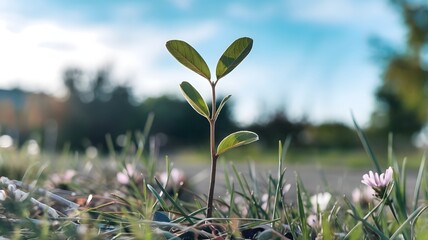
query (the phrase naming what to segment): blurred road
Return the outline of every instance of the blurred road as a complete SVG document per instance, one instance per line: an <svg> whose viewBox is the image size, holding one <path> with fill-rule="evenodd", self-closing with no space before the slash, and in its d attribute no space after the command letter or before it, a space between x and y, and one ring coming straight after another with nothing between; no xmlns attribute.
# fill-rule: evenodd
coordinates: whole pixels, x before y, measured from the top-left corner
<svg viewBox="0 0 428 240"><path fill-rule="evenodd" d="M345 195L351 199L351 192L356 188L363 186L361 182L363 174L367 173L370 169L353 169L338 166L334 167L328 166L328 167L305 165L287 165L285 175L286 183L291 183L291 188L284 198L295 201L296 197L296 174L302 180L304 188L311 194L327 191L337 196L341 196ZM184 170L195 190L200 194L207 194L208 190L210 170L209 164L195 163L190 164L186 163L175 163L174 167ZM277 173L277 165L272 163L266 164L257 163L253 166L257 175L258 182L257 186L260 193L262 194L267 191L267 185L269 173L276 179ZM216 197L221 197L225 195L225 184L224 165L219 163L216 181L216 187L215 191ZM417 172L413 171L409 171L407 181L407 191L408 196L413 196L413 190L415 185ZM249 171L249 163L237 163L236 166L241 175L242 173L250 182ZM230 164L227 170L230 176L234 176ZM235 188L240 190L238 182L235 182ZM250 187L254 185L249 182Z"/></svg>

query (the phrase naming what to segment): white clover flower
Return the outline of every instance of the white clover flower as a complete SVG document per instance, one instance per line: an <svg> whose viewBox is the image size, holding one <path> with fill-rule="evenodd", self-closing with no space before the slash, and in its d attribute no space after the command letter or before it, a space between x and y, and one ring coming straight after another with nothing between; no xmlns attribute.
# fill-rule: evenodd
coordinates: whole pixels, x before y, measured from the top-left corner
<svg viewBox="0 0 428 240"><path fill-rule="evenodd" d="M310 201L312 205L314 212L317 212L317 209L322 212L323 211L327 208L329 202L332 196L329 192L323 192L325 193L321 193L311 196Z"/></svg>
<svg viewBox="0 0 428 240"><path fill-rule="evenodd" d="M388 167L390 168L386 169L385 173L381 173L380 176L378 173L374 173L370 170L368 174L363 174L363 180L361 180L362 183L372 188L376 193L378 197L382 197L386 189L390 183L392 179L393 174L393 170L392 167Z"/></svg>

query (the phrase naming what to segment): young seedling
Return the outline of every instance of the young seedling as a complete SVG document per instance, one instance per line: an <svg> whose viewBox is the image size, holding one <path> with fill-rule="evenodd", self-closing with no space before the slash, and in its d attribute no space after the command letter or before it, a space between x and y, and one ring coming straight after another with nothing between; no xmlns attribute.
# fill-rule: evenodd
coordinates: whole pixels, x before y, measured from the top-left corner
<svg viewBox="0 0 428 240"><path fill-rule="evenodd" d="M219 156L229 150L239 146L251 143L258 140L258 135L249 131L240 131L230 134L221 141L216 148L215 137L215 128L216 122L221 110L232 95L225 96L222 100L217 109L216 102L216 86L219 80L229 73L248 55L252 48L253 40L247 37L243 37L236 40L229 46L220 58L217 64L216 71L216 79L212 81L210 71L205 61L195 49L186 42L179 40L170 40L165 44L168 50L180 63L208 80L211 88L212 98L211 100L212 104L210 112L207 104L196 89L190 83L185 81L180 84L181 91L184 97L194 110L208 120L210 128L210 142L211 164L210 186L208 195L207 212L206 217L211 219L213 208L213 199L215 183L216 170L217 160Z"/></svg>

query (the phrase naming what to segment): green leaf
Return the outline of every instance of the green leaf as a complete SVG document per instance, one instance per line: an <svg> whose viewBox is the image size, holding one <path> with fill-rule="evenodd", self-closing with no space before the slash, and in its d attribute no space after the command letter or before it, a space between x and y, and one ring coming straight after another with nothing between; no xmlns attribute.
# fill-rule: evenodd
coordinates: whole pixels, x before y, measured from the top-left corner
<svg viewBox="0 0 428 240"><path fill-rule="evenodd" d="M394 239L404 230L406 226L416 222L416 221L419 217L428 207L428 206L422 206L417 209L401 224L390 238L390 239ZM415 226L410 226L413 227Z"/></svg>
<svg viewBox="0 0 428 240"><path fill-rule="evenodd" d="M220 58L217 64L216 70L217 82L221 78L225 76L232 71L235 67L239 65L242 60L248 55L252 48L253 40L247 37L243 37L236 40L229 46Z"/></svg>
<svg viewBox="0 0 428 240"><path fill-rule="evenodd" d="M301 187L302 183L301 180L297 174L296 172L296 181L297 199L298 211L302 229L302 233L304 237L305 237L309 236L308 225L307 227L306 220L306 216L305 209L302 197L302 191Z"/></svg>
<svg viewBox="0 0 428 240"><path fill-rule="evenodd" d="M187 101L192 107L193 109L201 115L209 119L210 115L208 107L206 103L202 97L196 89L189 83L185 81L180 84L180 87L183 95Z"/></svg>
<svg viewBox="0 0 428 240"><path fill-rule="evenodd" d="M187 43L183 41L179 40L171 40L166 43L166 47L171 54L182 64L193 71L210 81L211 77L210 71L206 63L199 53L191 46Z"/></svg>
<svg viewBox="0 0 428 240"><path fill-rule="evenodd" d="M352 115L352 119L359 138L365 150L369 156L371 160L374 164L377 172L380 174L382 171L378 160L375 155L373 150L370 145L365 134L359 126L353 114Z"/></svg>
<svg viewBox="0 0 428 240"><path fill-rule="evenodd" d="M167 210L168 208L167 204L166 203L162 198L160 194L149 184L146 184L147 188L151 191L157 200L159 204L160 204L162 209Z"/></svg>
<svg viewBox="0 0 428 240"><path fill-rule="evenodd" d="M232 95L227 95L229 96L224 97L219 106L215 115L216 119L217 118L225 104L229 99L231 96Z"/></svg>
<svg viewBox="0 0 428 240"><path fill-rule="evenodd" d="M418 206L419 195L421 188L422 182L425 175L425 159L426 161L425 155L424 155L420 164L419 171L417 177L414 191L413 204L413 210L416 210Z"/></svg>
<svg viewBox="0 0 428 240"><path fill-rule="evenodd" d="M174 200L174 198L170 196L170 194L165 190L164 186L160 183L158 179L154 178L155 181L158 186L165 195L166 197L174 206L181 214L190 224L192 224L194 223L191 219L186 213L184 209L177 203L177 200Z"/></svg>
<svg viewBox="0 0 428 240"><path fill-rule="evenodd" d="M217 150L217 154L219 155L233 148L235 148L239 146L248 144L257 141L259 138L257 134L253 132L247 131L239 131L229 135L222 140L218 146Z"/></svg>

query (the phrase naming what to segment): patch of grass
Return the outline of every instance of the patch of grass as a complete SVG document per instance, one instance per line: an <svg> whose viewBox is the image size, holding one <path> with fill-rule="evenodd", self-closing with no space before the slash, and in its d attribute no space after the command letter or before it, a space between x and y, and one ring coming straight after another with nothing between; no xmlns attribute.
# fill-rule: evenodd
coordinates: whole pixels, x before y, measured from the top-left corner
<svg viewBox="0 0 428 240"><path fill-rule="evenodd" d="M336 166L347 167L357 169L365 169L372 165L367 160L367 153L362 149L317 149L313 148L305 149L299 149L290 149L287 154L287 160L288 164L299 165L310 165L310 164L326 166ZM258 163L264 163L275 164L277 160L277 151L270 149L265 149L258 147L256 144L254 145L232 151L224 154L223 159L224 159L238 163L243 163L248 162L248 160ZM200 164L209 161L209 156L207 156L206 149L200 148L187 148L170 154L169 157L177 162L182 162ZM397 162L401 164L404 159L407 159L407 167L414 170L419 167L420 160L424 152L416 149L412 152L404 153L396 153ZM387 164L388 161L387 150L375 152L379 157L379 161L383 164Z"/></svg>
<svg viewBox="0 0 428 240"><path fill-rule="evenodd" d="M380 162L381 166L392 165L394 170L394 180L385 197L350 199L332 193L325 204L313 197L314 192L308 192L299 179L295 200L288 202L284 196L288 190L287 181L290 177L285 168L291 164L309 164L320 163L323 167L353 160L365 161L365 167L371 163L365 152L329 151L310 150L306 151L289 149L267 153L253 148L227 153L224 158L236 163L234 159L258 158L250 175L242 175L233 164L225 168L226 193L214 199L215 210L208 224L204 215L206 200L205 195L195 194L186 185L186 178L168 161L182 155L184 161L191 159L188 152L171 156L160 163L144 154L128 152L90 159L83 155L72 154L52 155L42 154L30 156L22 150L0 152L2 156L20 161L18 172L24 172L21 186L15 181L15 188L31 194L21 202L7 183L2 184L0 193L5 194L6 198L0 202L0 234L5 237L60 239L66 238L99 239L125 238L130 239L190 239L223 238L236 239L249 238L262 239L271 238L309 239L320 235L327 239L360 239L363 234L369 238L385 238L395 237L411 239L424 233L423 225L428 219L425 213L427 198L426 166L419 159L420 168L415 197L411 198L403 192L410 159L404 164L392 151L386 162ZM267 162L278 165L278 173L269 174L261 186L257 166ZM35 208L35 203L32 199L45 204L58 213L60 217L53 217L44 210ZM197 163L204 155L202 151L189 151ZM66 206L67 200L80 206L74 209ZM46 191L65 200L60 200L47 196ZM119 180L120 173L127 181ZM8 161L2 164L16 164ZM156 168L151 167L156 162Z"/></svg>

